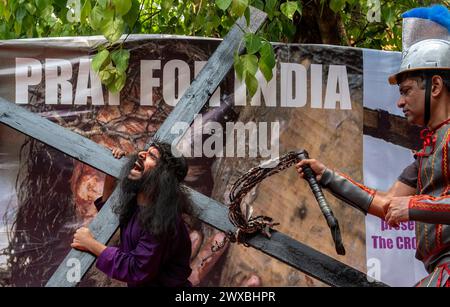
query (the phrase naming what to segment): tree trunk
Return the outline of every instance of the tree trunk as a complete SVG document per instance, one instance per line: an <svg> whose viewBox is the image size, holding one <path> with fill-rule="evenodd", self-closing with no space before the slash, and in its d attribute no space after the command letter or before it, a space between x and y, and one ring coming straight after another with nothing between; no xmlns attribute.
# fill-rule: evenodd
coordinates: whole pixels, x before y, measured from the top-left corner
<svg viewBox="0 0 450 307"><path fill-rule="evenodd" d="M314 0L312 1L303 1L303 8L301 16L298 14L294 15L294 23L297 27L297 31L293 41L295 43L301 43L341 45L349 45L348 41L342 21L339 15L335 13L330 9L328 0L321 4L322 1L318 0Z"/></svg>

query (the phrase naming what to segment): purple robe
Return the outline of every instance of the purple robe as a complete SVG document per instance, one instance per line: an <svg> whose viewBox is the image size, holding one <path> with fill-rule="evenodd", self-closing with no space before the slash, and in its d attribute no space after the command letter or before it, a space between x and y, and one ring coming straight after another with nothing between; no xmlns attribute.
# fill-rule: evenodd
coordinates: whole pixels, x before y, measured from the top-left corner
<svg viewBox="0 0 450 307"><path fill-rule="evenodd" d="M135 206L138 207L132 217L126 225L120 227L121 231L120 235L121 241L119 247L108 247L98 256L96 266L100 270L111 278L125 282L131 287L154 286L180 287L185 286L192 286L188 279L191 273L190 263L191 251L191 242L187 228L181 216L177 219L177 230L175 235L169 238L167 237L157 240L153 235L142 228L138 220L139 206ZM102 208L101 198L95 201L97 208Z"/></svg>

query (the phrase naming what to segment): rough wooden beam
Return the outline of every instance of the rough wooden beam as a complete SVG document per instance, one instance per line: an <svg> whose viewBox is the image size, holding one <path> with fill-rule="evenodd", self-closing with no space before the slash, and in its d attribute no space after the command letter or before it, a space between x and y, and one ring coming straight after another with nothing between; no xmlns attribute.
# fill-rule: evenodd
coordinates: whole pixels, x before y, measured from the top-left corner
<svg viewBox="0 0 450 307"><path fill-rule="evenodd" d="M114 159L106 159L103 157L111 155L111 151L106 148L98 145L94 142L77 134L72 132L67 129L61 129L61 126L48 120L43 120L42 117L23 108L0 97L0 122L31 137L36 139L43 143L55 148L71 157L110 175L117 177L123 164Z"/></svg>
<svg viewBox="0 0 450 307"><path fill-rule="evenodd" d="M370 136L384 140L403 147L416 150L421 148L420 131L423 128L410 125L405 118L400 116L391 114L384 110L373 110L368 108L364 108L364 122L363 133Z"/></svg>

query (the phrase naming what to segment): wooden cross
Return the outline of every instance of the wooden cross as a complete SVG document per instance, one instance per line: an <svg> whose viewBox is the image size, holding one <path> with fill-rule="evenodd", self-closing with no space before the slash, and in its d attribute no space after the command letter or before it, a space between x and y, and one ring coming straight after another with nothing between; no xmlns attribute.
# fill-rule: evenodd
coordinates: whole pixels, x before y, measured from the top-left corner
<svg viewBox="0 0 450 307"><path fill-rule="evenodd" d="M108 149L88 139L83 137L22 108L10 102L0 98L0 122L11 127L76 159L114 177L119 178L121 167L126 163L125 159L118 160L113 157ZM259 234L247 240L247 244L287 264L332 286L387 286L380 282L370 282L365 274L301 243L278 231L273 231L271 240ZM195 117L214 92L233 64L233 52L239 47L245 33L241 30L246 28L246 20L242 17L236 23L215 51L205 66L158 130L155 136L164 141L170 143L185 132L180 131L178 135L171 134L170 130L176 122L192 123ZM200 220L224 232L236 230L228 218L228 210L226 206L194 190L188 188L195 207L199 214ZM106 244L118 228L119 224L118 218L112 209L117 203L121 192L119 185L91 223L89 227L95 238L102 243ZM68 254L49 280L45 286L73 287L77 285L78 281L71 281L68 274L74 259L79 260L81 277L86 273L95 261L95 257L88 253L72 249ZM248 31L256 32L266 19L266 14L252 7Z"/></svg>

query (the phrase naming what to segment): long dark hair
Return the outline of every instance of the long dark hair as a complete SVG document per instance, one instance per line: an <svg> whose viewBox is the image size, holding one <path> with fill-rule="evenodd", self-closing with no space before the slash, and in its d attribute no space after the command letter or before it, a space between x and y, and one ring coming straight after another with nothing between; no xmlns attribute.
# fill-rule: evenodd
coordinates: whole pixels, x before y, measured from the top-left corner
<svg viewBox="0 0 450 307"><path fill-rule="evenodd" d="M127 178L128 173L132 169L137 158L137 154L130 156L129 161L122 171L121 183L122 189L121 201L114 211L119 215L120 225L126 225L137 209L136 194L141 193L145 194L146 203L139 208L138 218L142 227L156 237L161 238L166 236L170 237L176 234L177 225L183 213L193 217L194 215L193 206L186 189L181 183L187 174L188 168L185 157L176 157L172 154L171 145L159 142L155 142L150 146L154 146L159 150L160 156L155 167L145 174L140 180L134 181Z"/></svg>

